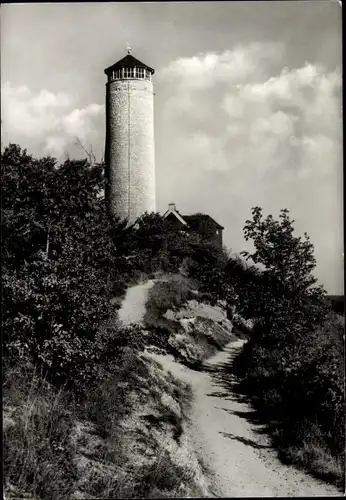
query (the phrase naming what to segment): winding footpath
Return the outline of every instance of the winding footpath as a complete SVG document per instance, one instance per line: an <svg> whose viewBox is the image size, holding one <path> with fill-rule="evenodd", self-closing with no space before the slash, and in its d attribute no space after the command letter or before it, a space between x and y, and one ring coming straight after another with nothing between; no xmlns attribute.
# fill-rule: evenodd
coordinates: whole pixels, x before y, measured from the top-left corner
<svg viewBox="0 0 346 500"><path fill-rule="evenodd" d="M118 312L119 319L123 325L127 326L131 324L139 324L142 322L144 315L146 311L145 305L147 300L149 290L151 289L154 284L154 280L150 280L131 287L127 290L126 295Z"/></svg>
<svg viewBox="0 0 346 500"><path fill-rule="evenodd" d="M334 487L316 479L293 467L285 465L280 462L265 433L263 427L252 421L254 413L249 404L232 391L232 375L224 371L232 364L234 358L242 348L244 340L232 342L223 350L204 363L204 371L196 372L175 362L171 356L151 355L173 374L191 385L195 397L188 432L200 459L206 464L211 477L211 488L215 497L229 497L260 496L273 497L283 496L289 497L340 496L340 492Z"/></svg>
<svg viewBox="0 0 346 500"><path fill-rule="evenodd" d="M335 488L304 473L291 466L284 465L279 460L263 428L254 419L254 412L248 402L232 390L233 380L229 370L235 357L243 347L244 340L230 342L223 350L207 360L204 364L202 371L194 371L178 363L169 355L160 355L146 352L145 355L159 361L167 371L191 385L194 397L190 423L186 430L197 454L206 466L211 478L211 488L214 497L242 497L247 496L264 497L340 496L340 492ZM151 280L143 284L137 285L129 289L119 312L119 319L126 325L133 323L141 323L145 312L145 305L149 290L155 282Z"/></svg>

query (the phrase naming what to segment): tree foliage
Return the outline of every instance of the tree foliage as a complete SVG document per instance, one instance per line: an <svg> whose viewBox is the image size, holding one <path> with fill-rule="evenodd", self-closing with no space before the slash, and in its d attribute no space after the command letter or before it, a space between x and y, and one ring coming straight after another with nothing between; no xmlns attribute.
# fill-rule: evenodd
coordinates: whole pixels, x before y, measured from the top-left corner
<svg viewBox="0 0 346 500"><path fill-rule="evenodd" d="M43 365L56 381L74 380L76 384L91 377L98 358L104 355L105 345L110 353L109 338L116 337L119 344L123 345L124 336L118 331L112 336L109 331L114 309L110 302L113 297L124 293L129 282L141 273L151 274L157 271L178 273L182 265L199 275L209 290L220 288L221 266L218 252L198 235L177 231L160 214L144 214L131 226L112 217L107 209L106 202L99 194L104 186L103 165L91 164L85 160L76 161L67 159L60 165L51 157L35 158L15 144L11 144L2 151L1 160L3 187L2 223L3 233L3 322L5 358L25 357ZM101 332L105 332L107 338L102 338Z"/></svg>
<svg viewBox="0 0 346 500"><path fill-rule="evenodd" d="M299 462L308 446L310 453L309 458L304 458L303 465L308 465L321 474L320 457L322 452L333 457L331 461L339 461L344 445L344 379L343 346L344 329L327 304L323 287L318 285L313 272L316 265L312 244L307 234L302 238L294 236L293 222L289 217L289 210L282 210L277 221L270 215L264 219L261 208L256 207L252 209L253 220L246 221L244 229L245 240L253 239L254 252L242 252L245 257L262 266L264 270L249 273L241 263L232 262L228 269L236 276L236 286L239 298L239 311L253 317L256 321L250 340L235 362L236 372L244 377L241 386L251 394L255 403L266 415L266 419L275 421L277 430L275 435L282 452ZM331 479L340 483L341 479L337 468L329 474Z"/></svg>
<svg viewBox="0 0 346 500"><path fill-rule="evenodd" d="M268 330L275 334L275 342L279 341L282 335L285 342L292 341L293 343L297 341L297 336L302 335L310 329L318 326L324 319L328 309L325 303L325 292L322 286L316 285L317 279L312 273L316 265L313 246L307 234L304 234L304 240L300 237L294 236L293 220L289 219L289 213L287 209L281 210L279 220L275 220L271 214L264 219L261 207L252 208L253 220L245 221L244 234L246 240L252 239L255 247L254 252L241 252L247 260L251 259L256 265L260 264L264 269L260 276L260 286L258 292L257 315L265 320Z"/></svg>
<svg viewBox="0 0 346 500"><path fill-rule="evenodd" d="M67 160L60 166L51 158L35 159L17 145L11 144L2 152L1 163L3 186L2 224L3 230L3 324L5 356L26 355L47 367L56 379L86 374L88 364L97 354L96 338L101 324L109 319L113 311L109 301L116 292L120 271L124 273L127 267L126 259L118 252L114 242L116 236L125 226L109 217L104 201L98 195L103 185L103 165L90 166L86 161L75 161Z"/></svg>
<svg viewBox="0 0 346 500"><path fill-rule="evenodd" d="M52 157L34 158L15 144L11 144L1 153L2 195L2 259L3 345L5 364L17 359L33 361L43 367L55 383L71 382L74 388L85 387L95 378L101 365L104 372L115 362L124 346L142 350L144 344L140 329L115 327L111 298L124 293L129 282L141 273L178 272L182 269L199 282L205 300L215 303L225 301L228 308L256 321L252 336L236 364L259 404L280 421L290 440L300 439L293 431L308 422L319 427L323 439L334 456L341 453L344 445L343 327L332 316L325 300L325 293L313 274L316 264L312 244L306 234L301 238L294 235L293 223L287 210L282 210L277 221L270 215L264 218L261 207L252 208L253 219L245 222L244 237L253 240L255 251L242 253L254 266L231 256L208 240L208 227L188 233L175 230L165 218L156 213L145 214L131 226L112 217L100 192L104 186L104 165L68 159L61 165Z"/></svg>

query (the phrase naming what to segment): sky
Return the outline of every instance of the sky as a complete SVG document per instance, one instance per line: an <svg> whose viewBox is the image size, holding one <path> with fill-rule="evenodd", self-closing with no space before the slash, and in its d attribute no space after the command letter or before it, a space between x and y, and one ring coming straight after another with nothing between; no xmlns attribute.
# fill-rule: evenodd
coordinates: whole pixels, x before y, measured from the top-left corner
<svg viewBox="0 0 346 500"><path fill-rule="evenodd" d="M224 227L224 243L233 254L252 247L243 237L243 228L253 206L262 206L265 215L279 216L280 209L288 208L297 236L308 233L314 246L317 261L316 276L330 294L343 293L343 230L341 76L341 6L337 0L275 1L207 2L6 4L1 6L1 91L2 147L13 141L35 155L53 155L61 161L67 156L80 157L83 153L75 144L77 137L87 148L91 145L98 160L103 157L105 132L105 69L126 55L126 43L130 44L133 56L155 69L155 133L157 210L163 213L171 201L182 214L206 212Z"/></svg>

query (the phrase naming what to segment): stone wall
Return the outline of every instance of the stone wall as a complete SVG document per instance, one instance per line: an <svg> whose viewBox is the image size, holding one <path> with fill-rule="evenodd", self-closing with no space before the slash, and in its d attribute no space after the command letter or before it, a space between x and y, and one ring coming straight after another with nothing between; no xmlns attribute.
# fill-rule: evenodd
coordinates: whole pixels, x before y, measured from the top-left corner
<svg viewBox="0 0 346 500"><path fill-rule="evenodd" d="M151 212L156 210L155 195L155 166L154 131L153 84L147 80L115 80L107 84L106 97L106 153L107 171L109 178L109 187L107 193L111 211L121 218L128 218L130 222L134 222L136 218L146 211Z"/></svg>

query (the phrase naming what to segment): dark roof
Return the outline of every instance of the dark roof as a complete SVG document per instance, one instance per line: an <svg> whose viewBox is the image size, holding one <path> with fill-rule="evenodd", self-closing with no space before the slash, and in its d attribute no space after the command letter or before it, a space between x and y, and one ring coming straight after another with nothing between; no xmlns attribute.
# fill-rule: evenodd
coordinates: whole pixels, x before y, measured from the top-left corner
<svg viewBox="0 0 346 500"><path fill-rule="evenodd" d="M114 64L104 70L105 74L107 75L111 72L117 69L124 67L136 67L148 69L153 75L155 71L155 70L140 61L132 56L132 55L129 54Z"/></svg>
<svg viewBox="0 0 346 500"><path fill-rule="evenodd" d="M212 223L215 227L216 228L220 229L224 229L224 227L217 223L213 218L206 214L195 214L191 215L181 215L182 218L187 222L189 226L193 229L198 227L198 222L200 221Z"/></svg>

